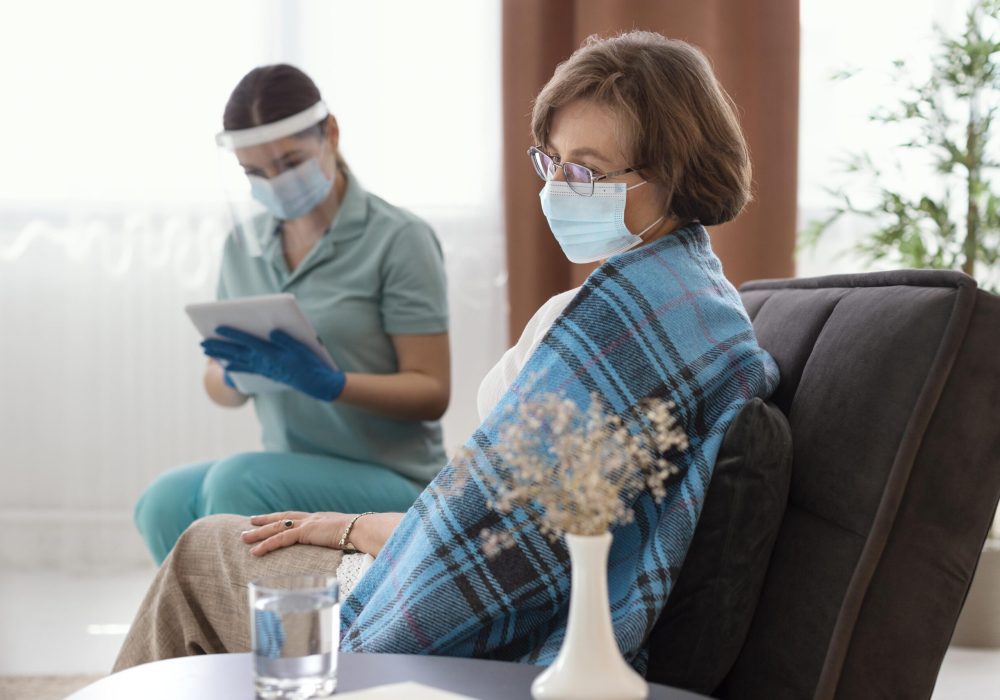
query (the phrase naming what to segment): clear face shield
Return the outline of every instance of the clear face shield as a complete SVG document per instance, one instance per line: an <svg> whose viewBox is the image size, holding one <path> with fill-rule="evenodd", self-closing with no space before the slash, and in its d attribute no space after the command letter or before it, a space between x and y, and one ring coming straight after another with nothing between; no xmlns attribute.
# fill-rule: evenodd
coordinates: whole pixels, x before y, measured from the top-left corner
<svg viewBox="0 0 1000 700"><path fill-rule="evenodd" d="M223 188L232 213L234 231L237 240L249 255L259 257L281 221L305 216L326 199L332 189L336 175L335 158L331 157L329 142L320 126L329 114L323 101L299 113L275 122L246 129L220 132L216 137Z"/></svg>

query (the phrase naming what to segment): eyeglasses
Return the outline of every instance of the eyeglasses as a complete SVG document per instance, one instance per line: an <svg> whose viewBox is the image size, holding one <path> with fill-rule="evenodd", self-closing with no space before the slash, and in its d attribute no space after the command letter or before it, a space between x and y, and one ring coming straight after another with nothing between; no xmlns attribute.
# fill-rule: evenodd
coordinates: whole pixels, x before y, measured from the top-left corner
<svg viewBox="0 0 1000 700"><path fill-rule="evenodd" d="M611 177L615 177L638 171L645 166L636 166L605 174L597 175L590 169L584 166L569 162L562 163L554 159L533 145L527 152L538 175L543 181L553 180L557 169L562 169L564 178L572 191L581 196L592 196L594 192L594 183Z"/></svg>

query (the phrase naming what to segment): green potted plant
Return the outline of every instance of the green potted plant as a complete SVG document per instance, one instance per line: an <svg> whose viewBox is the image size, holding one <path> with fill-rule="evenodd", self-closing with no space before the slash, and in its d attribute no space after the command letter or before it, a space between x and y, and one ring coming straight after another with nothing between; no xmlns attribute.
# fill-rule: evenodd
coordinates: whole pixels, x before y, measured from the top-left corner
<svg viewBox="0 0 1000 700"><path fill-rule="evenodd" d="M869 119L885 126L886 136L898 138L899 148L924 154L937 175L938 192L896 191L885 184L890 174L866 153L851 153L845 171L854 178L850 186L828 189L836 202L829 217L813 222L801 233L804 247L813 247L835 222L849 213L873 222L874 228L855 248L868 262L886 262L914 268L958 269L978 279L985 288L996 288L1000 258L1000 190L995 182L1000 155L993 122L1000 106L1000 0L976 0L967 13L964 32L958 37L948 37L938 28L940 46L926 81L907 80L907 65L901 61L895 61L896 79L906 87L898 104L876 108ZM854 73L846 71L835 76L835 80L849 79Z"/></svg>
<svg viewBox="0 0 1000 700"><path fill-rule="evenodd" d="M918 268L956 269L976 278L982 288L996 291L1000 285L1000 142L994 122L1000 115L1000 0L973 0L960 35L952 36L937 28L939 46L931 59L929 76L914 80L903 61L894 62L896 78L904 93L897 103L876 109L870 116L900 148L893 172L877 165L867 153L850 154L845 168L850 184L828 190L836 203L828 217L811 223L801 234L802 247L814 247L835 222L848 214L873 223L872 229L854 248L866 262ZM975 578L953 638L955 645L1000 647L1000 515L988 537ZM935 175L933 192L916 192L906 188L914 164L922 159ZM843 72L834 79L849 79L853 73ZM899 182L897 190L889 182Z"/></svg>

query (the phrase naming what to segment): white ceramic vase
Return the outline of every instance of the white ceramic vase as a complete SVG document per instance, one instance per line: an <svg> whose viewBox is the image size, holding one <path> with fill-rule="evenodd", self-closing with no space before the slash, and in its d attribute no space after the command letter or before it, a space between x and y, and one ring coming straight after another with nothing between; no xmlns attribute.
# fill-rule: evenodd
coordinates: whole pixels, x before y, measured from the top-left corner
<svg viewBox="0 0 1000 700"><path fill-rule="evenodd" d="M532 686L532 697L536 700L642 700L649 696L646 681L623 659L616 642L611 619L607 583L607 564L612 535L606 533L598 536L566 535L571 562L571 595L567 630L561 649L554 663L535 679Z"/></svg>

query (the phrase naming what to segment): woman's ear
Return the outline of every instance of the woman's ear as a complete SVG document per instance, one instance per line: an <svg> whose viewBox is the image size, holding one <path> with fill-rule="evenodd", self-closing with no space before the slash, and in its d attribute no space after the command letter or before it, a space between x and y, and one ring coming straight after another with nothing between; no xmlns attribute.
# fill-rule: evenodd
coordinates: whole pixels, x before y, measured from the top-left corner
<svg viewBox="0 0 1000 700"><path fill-rule="evenodd" d="M328 141L334 152L338 152L339 142L339 128L338 123L334 115L330 114L326 117L325 126L325 133Z"/></svg>

